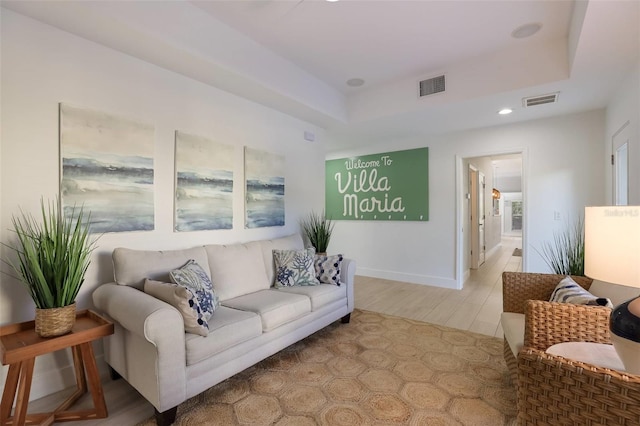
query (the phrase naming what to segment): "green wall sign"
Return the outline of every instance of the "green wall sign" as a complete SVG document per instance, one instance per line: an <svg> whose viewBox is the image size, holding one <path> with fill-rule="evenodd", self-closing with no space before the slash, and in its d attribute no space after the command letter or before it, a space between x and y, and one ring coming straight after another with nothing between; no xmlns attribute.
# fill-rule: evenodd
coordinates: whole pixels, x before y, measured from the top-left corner
<svg viewBox="0 0 640 426"><path fill-rule="evenodd" d="M334 220L368 220L427 221L429 201L428 190L428 147L409 150L391 152L326 161L326 185L325 208L327 218Z"/></svg>

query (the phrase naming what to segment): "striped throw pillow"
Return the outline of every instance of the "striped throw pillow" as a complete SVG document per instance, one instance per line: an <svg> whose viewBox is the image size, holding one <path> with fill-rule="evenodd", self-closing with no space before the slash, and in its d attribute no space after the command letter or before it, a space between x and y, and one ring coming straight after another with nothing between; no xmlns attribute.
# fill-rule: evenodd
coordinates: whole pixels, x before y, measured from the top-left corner
<svg viewBox="0 0 640 426"><path fill-rule="evenodd" d="M553 292L549 301L552 302L577 304L584 305L605 306L610 308L614 308L611 302L608 298L598 298L580 286L569 276L567 276L558 284Z"/></svg>

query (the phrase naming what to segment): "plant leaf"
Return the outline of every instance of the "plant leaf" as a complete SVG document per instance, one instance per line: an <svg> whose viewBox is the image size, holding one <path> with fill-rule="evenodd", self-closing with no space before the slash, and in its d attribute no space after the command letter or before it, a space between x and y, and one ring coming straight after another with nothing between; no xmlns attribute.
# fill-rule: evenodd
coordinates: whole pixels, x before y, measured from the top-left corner
<svg viewBox="0 0 640 426"><path fill-rule="evenodd" d="M32 215L25 213L21 208L19 217L13 216L12 222L18 243L14 246L3 244L13 250L17 257L17 262L4 261L10 264L26 287L38 308L64 307L74 302L76 298L91 260L91 254L96 247L96 239L91 239L89 235L90 214L85 216L82 206L78 209L74 206L65 214L59 201L46 203L41 198L41 221L37 221Z"/></svg>

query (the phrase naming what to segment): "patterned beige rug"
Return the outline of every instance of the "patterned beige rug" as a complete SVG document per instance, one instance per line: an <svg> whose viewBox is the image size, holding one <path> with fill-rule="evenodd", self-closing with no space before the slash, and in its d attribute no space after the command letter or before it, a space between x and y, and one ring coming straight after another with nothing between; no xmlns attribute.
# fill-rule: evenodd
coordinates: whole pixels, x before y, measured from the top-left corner
<svg viewBox="0 0 640 426"><path fill-rule="evenodd" d="M318 425L352 426L361 425L473 425L494 426L515 424L515 390L507 381L507 371L502 356L502 340L496 338L412 320L365 311L355 310L348 325L335 323L300 342L200 394L179 406L176 425L262 425L295 426ZM152 418L139 425L149 426L156 424Z"/></svg>

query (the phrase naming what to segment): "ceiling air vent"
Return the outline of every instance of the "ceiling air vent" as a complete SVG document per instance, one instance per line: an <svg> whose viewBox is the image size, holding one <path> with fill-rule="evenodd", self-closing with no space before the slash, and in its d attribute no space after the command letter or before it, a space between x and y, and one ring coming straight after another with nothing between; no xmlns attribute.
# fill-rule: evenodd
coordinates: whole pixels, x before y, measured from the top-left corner
<svg viewBox="0 0 640 426"><path fill-rule="evenodd" d="M446 91L445 90L445 75L440 76L424 80L419 82L419 87L420 97L426 96Z"/></svg>
<svg viewBox="0 0 640 426"><path fill-rule="evenodd" d="M556 103L558 100L559 92L527 98L523 98L523 107L530 107L534 106L552 103Z"/></svg>

